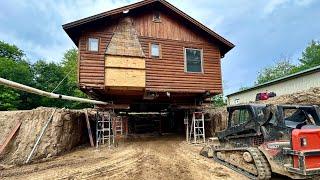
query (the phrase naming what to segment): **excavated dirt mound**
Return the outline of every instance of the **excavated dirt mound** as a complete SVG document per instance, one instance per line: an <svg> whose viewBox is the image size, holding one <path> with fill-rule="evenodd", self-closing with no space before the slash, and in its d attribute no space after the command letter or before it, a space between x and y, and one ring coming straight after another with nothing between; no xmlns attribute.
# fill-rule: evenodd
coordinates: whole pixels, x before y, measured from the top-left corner
<svg viewBox="0 0 320 180"><path fill-rule="evenodd" d="M220 107L218 108L209 108L205 109L205 122L206 134L208 137L211 136L215 136L215 134L217 131L221 131L225 129L227 125L227 112L226 107Z"/></svg>
<svg viewBox="0 0 320 180"><path fill-rule="evenodd" d="M272 98L266 101L259 101L258 103L277 104L305 104L320 105L320 87L315 87L317 88L312 88L306 91L302 91L297 93L286 95L284 95Z"/></svg>
<svg viewBox="0 0 320 180"><path fill-rule="evenodd" d="M21 121L22 123L20 127L0 157L0 164L4 164L8 165L15 164L23 164L26 160L34 145L43 127L53 112L54 108L45 108L41 107L33 110L25 111L12 111L0 112L0 143L3 143L15 125L17 121ZM71 150L72 148L88 141L88 137L84 136L86 133L86 128L84 112L85 111L62 109L56 109L51 122L48 126L31 160L37 160L57 155Z"/></svg>

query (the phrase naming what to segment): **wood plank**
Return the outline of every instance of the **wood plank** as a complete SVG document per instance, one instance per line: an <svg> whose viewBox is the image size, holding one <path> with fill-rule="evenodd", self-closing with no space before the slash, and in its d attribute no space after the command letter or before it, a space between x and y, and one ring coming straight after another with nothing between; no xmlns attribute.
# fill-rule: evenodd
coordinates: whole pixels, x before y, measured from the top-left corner
<svg viewBox="0 0 320 180"><path fill-rule="evenodd" d="M17 121L16 124L9 134L5 139L4 143L0 145L0 154L2 153L9 143L17 131L20 127L21 126L21 122L19 121Z"/></svg>
<svg viewBox="0 0 320 180"><path fill-rule="evenodd" d="M145 70L135 69L124 69L110 68L106 68L105 79L105 85L108 86L118 86L137 87L145 87L146 83L146 77Z"/></svg>
<svg viewBox="0 0 320 180"><path fill-rule="evenodd" d="M89 138L91 147L94 147L94 145L92 133L89 120L88 113L86 109L85 111L86 125L87 125L88 133Z"/></svg>
<svg viewBox="0 0 320 180"><path fill-rule="evenodd" d="M132 57L114 56L111 56L109 55L105 57L105 66L108 67L114 67L131 68L144 69L145 67L145 60L144 58Z"/></svg>

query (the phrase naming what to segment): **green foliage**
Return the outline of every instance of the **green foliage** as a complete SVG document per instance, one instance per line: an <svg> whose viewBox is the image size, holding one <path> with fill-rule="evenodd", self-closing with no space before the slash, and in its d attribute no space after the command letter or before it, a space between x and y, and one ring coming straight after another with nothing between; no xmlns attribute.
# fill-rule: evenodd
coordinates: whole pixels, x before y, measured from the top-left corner
<svg viewBox="0 0 320 180"><path fill-rule="evenodd" d="M15 46L0 41L0 77L17 82L28 85L32 85L33 77L33 73L29 63L23 59L24 57L23 51L19 49ZM0 85L0 110L15 109L24 109L29 106L29 100L27 93L11 89Z"/></svg>
<svg viewBox="0 0 320 180"><path fill-rule="evenodd" d="M64 56L62 60L62 68L64 72L64 74L69 74L68 77L68 78L70 82L74 82L76 85L77 79L77 63L78 51L74 48L69 50L64 54Z"/></svg>
<svg viewBox="0 0 320 180"><path fill-rule="evenodd" d="M318 41L311 41L311 42L307 48L303 51L302 56L299 60L301 64L300 66L304 68L302 69L307 69L320 65L320 42Z"/></svg>
<svg viewBox="0 0 320 180"><path fill-rule="evenodd" d="M84 93L79 90L77 86L77 50L73 49L66 51L61 64L39 60L32 65L24 59L24 52L17 47L0 41L0 77L27 85L50 92L55 89L55 93L81 97L87 97ZM89 107L93 105L69 101L53 99L15 90L11 88L0 86L0 110L29 109L35 108L39 106L56 107L79 108Z"/></svg>
<svg viewBox="0 0 320 180"><path fill-rule="evenodd" d="M262 71L260 71L256 81L255 84L260 84L279 78L295 73L309 69L313 67L318 66L320 65L320 42L318 41L311 41L311 42L302 53L302 55L300 59L299 60L300 63L297 65L292 64L289 59L280 60L279 62L272 66L264 68Z"/></svg>
<svg viewBox="0 0 320 180"><path fill-rule="evenodd" d="M22 59L24 55L23 51L18 48L17 46L13 45L11 45L2 41L0 41L0 57L2 57L10 59L17 61Z"/></svg>
<svg viewBox="0 0 320 180"><path fill-rule="evenodd" d="M226 104L226 102L223 97L223 94L218 94L220 95L217 95L213 97L212 96L212 101L214 106L217 107L225 106Z"/></svg>
<svg viewBox="0 0 320 180"><path fill-rule="evenodd" d="M272 80L286 76L290 74L292 74L293 70L296 67L287 59L283 59L285 60L281 60L274 65L269 67L264 68L263 70L259 72L257 79L255 83L256 85L268 82Z"/></svg>

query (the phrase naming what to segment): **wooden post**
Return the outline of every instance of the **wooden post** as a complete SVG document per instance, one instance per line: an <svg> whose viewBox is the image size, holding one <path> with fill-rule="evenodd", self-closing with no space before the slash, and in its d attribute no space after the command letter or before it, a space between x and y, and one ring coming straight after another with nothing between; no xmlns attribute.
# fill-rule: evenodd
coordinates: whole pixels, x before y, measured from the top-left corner
<svg viewBox="0 0 320 180"><path fill-rule="evenodd" d="M0 154L2 153L5 148L9 143L10 141L13 137L19 128L21 124L21 123L19 120L16 124L16 125L12 130L5 140L5 141L4 143L0 145Z"/></svg>
<svg viewBox="0 0 320 180"><path fill-rule="evenodd" d="M188 118L188 114L189 113L185 112L184 122L186 130L186 142L189 142L189 137L188 139L189 133L189 127Z"/></svg>
<svg viewBox="0 0 320 180"><path fill-rule="evenodd" d="M91 147L94 147L94 145L91 129L89 119L87 110L85 110L85 114L87 127L88 131L89 138Z"/></svg>

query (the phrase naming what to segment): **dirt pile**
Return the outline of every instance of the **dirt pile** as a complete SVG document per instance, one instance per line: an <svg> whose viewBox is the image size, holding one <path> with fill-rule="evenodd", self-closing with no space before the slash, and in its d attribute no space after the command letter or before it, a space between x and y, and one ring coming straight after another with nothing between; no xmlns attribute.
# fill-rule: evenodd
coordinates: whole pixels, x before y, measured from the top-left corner
<svg viewBox="0 0 320 180"><path fill-rule="evenodd" d="M266 101L259 101L258 103L277 104L305 104L320 105L320 87L315 87L317 88L312 88L306 91L302 91L297 93L286 95L284 95L272 98Z"/></svg>
<svg viewBox="0 0 320 180"><path fill-rule="evenodd" d="M0 157L0 164L23 164L31 151L44 125L53 112L54 108L45 108L41 107L33 110L25 111L12 111L0 112L0 143L3 143L5 139L10 132L17 121L21 121L22 123L19 129L6 148ZM63 109L56 109L51 122L48 126L32 158L34 160L51 157L70 150L74 147L79 145L87 141L86 130L84 111Z"/></svg>
<svg viewBox="0 0 320 180"><path fill-rule="evenodd" d="M227 112L226 107L221 107L217 108L209 108L205 109L205 120L206 135L211 136L215 136L215 134L217 131L221 131L225 129L227 125Z"/></svg>

